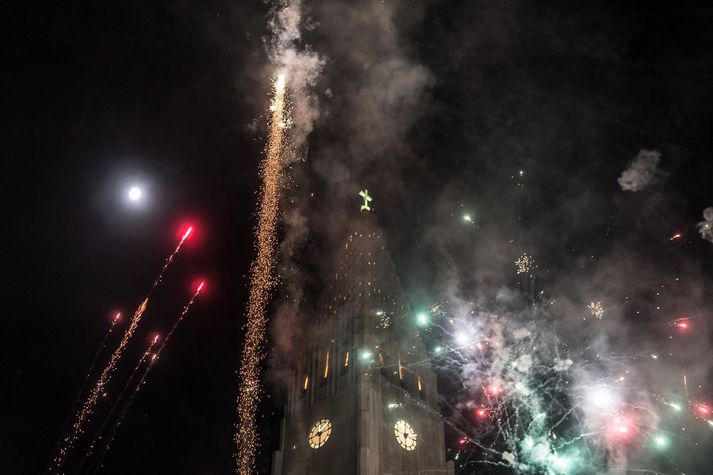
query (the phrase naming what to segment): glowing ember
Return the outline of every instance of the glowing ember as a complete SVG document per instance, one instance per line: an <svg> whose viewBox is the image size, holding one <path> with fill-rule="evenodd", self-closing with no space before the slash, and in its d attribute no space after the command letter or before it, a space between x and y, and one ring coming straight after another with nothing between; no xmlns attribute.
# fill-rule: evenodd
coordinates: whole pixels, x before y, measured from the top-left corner
<svg viewBox="0 0 713 475"><path fill-rule="evenodd" d="M689 319L686 317L680 317L673 321L673 326L677 328L681 331L683 332L687 331L691 327Z"/></svg>

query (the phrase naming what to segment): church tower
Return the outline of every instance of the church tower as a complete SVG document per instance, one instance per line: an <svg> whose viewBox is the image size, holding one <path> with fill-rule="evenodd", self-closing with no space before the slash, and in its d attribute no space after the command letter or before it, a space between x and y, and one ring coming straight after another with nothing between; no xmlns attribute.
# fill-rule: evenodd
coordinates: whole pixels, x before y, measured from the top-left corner
<svg viewBox="0 0 713 475"><path fill-rule="evenodd" d="M362 475L401 474L453 474L453 463L445 461L444 426L439 412L436 379L407 304L382 234L370 212L365 212L353 221L353 230L343 245L340 259L332 277L331 287L325 290L319 324L306 344L301 358L294 362L294 377L289 389L281 431L280 449L273 454L272 475L358 474Z"/></svg>

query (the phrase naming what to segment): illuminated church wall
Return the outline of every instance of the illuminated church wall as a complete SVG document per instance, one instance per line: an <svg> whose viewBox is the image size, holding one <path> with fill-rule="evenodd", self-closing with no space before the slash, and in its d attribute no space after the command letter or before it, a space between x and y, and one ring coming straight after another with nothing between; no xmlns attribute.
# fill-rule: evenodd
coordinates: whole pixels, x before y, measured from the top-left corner
<svg viewBox="0 0 713 475"><path fill-rule="evenodd" d="M437 404L436 380L411 317L384 239L371 215L365 214L356 223L359 229L348 236L344 244L342 257L334 271L332 286L325 290L319 324L306 345L302 358L295 362L294 379L290 389L282 430L281 450L276 452L273 461L273 474L363 473L441 473L453 467L446 464L443 428ZM413 435L404 429L395 434L394 427L398 421L413 430ZM323 419L329 420L329 428L318 422Z"/></svg>

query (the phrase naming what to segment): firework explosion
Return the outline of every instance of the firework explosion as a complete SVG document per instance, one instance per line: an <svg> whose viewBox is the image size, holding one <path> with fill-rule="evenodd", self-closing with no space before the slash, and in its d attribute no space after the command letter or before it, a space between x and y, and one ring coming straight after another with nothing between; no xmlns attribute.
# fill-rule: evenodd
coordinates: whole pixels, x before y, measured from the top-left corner
<svg viewBox="0 0 713 475"><path fill-rule="evenodd" d="M535 326L523 326L504 316L473 311L474 318L456 319L453 332L448 336L454 345L438 359L443 368L458 369L466 398L457 404L461 419L466 422L455 459L463 463L474 462L506 466L520 473L575 473L598 456L591 443L591 438L600 437L606 448L634 429L634 409L625 404L618 390L603 382L601 387L571 387L573 361L557 354L558 343L549 335L539 333Z"/></svg>
<svg viewBox="0 0 713 475"><path fill-rule="evenodd" d="M660 360L657 354L603 354L592 345L581 348L569 346L558 334L558 317L549 311L547 299L526 304L513 296L490 303L458 301L438 306L443 312L434 313L432 333L438 334L433 343L434 366L443 374L452 376L456 390L450 390L443 396L454 405L449 409L454 415L445 421L459 436L454 460L464 468L482 464L505 467L518 473L547 474L606 473L610 470L657 471L647 468L635 468L637 463L650 463L657 454L662 454L675 444L683 442L683 437L671 438L671 426L685 423L679 419L686 414L690 423L698 427L683 427L682 434L691 436L707 424L713 426L711 405L699 398L690 400L686 374L682 375L682 390L661 388L659 381L643 378L649 363ZM685 335L690 326L691 317L678 317L670 322L670 327ZM602 310L598 302L590 305L590 310Z"/></svg>
<svg viewBox="0 0 713 475"><path fill-rule="evenodd" d="M515 260L516 273L521 274L528 273L532 271L534 264L534 259L530 256L524 253Z"/></svg>
<svg viewBox="0 0 713 475"><path fill-rule="evenodd" d="M276 234L279 204L279 190L281 179L281 157L283 153L284 133L289 120L286 110L285 89L285 76L281 73L275 81L270 109L271 115L269 127L270 131L261 168L263 183L260 201L258 222L256 230L256 245L257 255L252 265L250 289L247 312L247 322L239 375L238 418L235 435L237 453L235 462L237 472L246 474L251 472L258 443L258 437L256 427L256 411L260 398L260 368L265 355L264 345L267 321L265 311L274 282L273 270L275 262Z"/></svg>
<svg viewBox="0 0 713 475"><path fill-rule="evenodd" d="M61 446L50 467L51 472L61 472L65 461L74 444L84 431L84 425L90 417L99 398L104 392L128 343L135 332L148 305L152 294L161 282L168 268L180 251L184 243L192 233L193 228L189 227L182 236L173 252L169 255L157 277L153 282L145 298L139 305L133 315L129 326L126 330L121 340L78 413L68 435L64 439Z"/></svg>
<svg viewBox="0 0 713 475"><path fill-rule="evenodd" d="M604 308L601 302L597 301L598 302L591 302L587 307L591 314L593 316L601 320L604 315Z"/></svg>

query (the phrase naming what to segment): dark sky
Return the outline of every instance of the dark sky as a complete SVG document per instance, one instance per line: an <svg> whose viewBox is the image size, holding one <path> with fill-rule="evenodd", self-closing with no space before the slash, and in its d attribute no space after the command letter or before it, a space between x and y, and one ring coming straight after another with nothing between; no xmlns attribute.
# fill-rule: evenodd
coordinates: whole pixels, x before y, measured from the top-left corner
<svg viewBox="0 0 713 475"><path fill-rule="evenodd" d="M45 467L88 365L115 308L129 314L142 298L175 242L177 228L189 219L197 225L196 239L186 245L157 293L125 362L133 361L151 331L166 331L188 297L195 277L206 276L208 288L170 344L128 416L107 460L105 473L230 473L236 382L258 182L270 69L264 49L269 5L262 2L107 2L29 3L5 14L3 50L3 188L8 236L3 262L8 280L3 319L3 472L36 474ZM332 226L343 226L338 206L349 205L353 188L369 185L404 286L415 305L443 298L449 277L443 264L453 263L460 290L471 284L486 292L501 272L484 254L503 251L505 264L513 261L502 245L516 238L548 264L544 280L566 295L562 281L582 268L582 256L595 255L607 266L623 254L655 276L681 272L693 279L681 293L692 306L711 304L713 244L700 239L694 228L706 206L713 206L713 82L713 7L594 2L587 6L566 2L441 2L395 3L383 25L370 20L380 12L332 0L313 5L314 22L304 41L328 59L314 89L321 112L309 141L310 159L296 166L297 198L307 189L318 191L315 204L300 207L316 233L329 241ZM409 95L368 99L384 86L371 72L388 57L407 60L427 78ZM662 156L656 183L642 193L623 192L615 180L641 149L658 149ZM124 197L129 182L145 182L148 200L143 210L127 206ZM465 235L457 224L462 209L470 209L479 217L477 236ZM267 418L268 441L258 467L267 472L277 420ZM679 247L651 247L678 231L685 233L686 243ZM516 195L512 175L526 169L526 194ZM701 384L711 389L710 370L702 369ZM690 311L677 298L672 296L671 308ZM524 210L523 223L516 224L516 206ZM635 328L624 308L620 322ZM707 347L711 335L702 334L699 348ZM482 249L482 254L462 255L467 248ZM600 281L606 273L593 266ZM643 331L653 341L657 332Z"/></svg>

